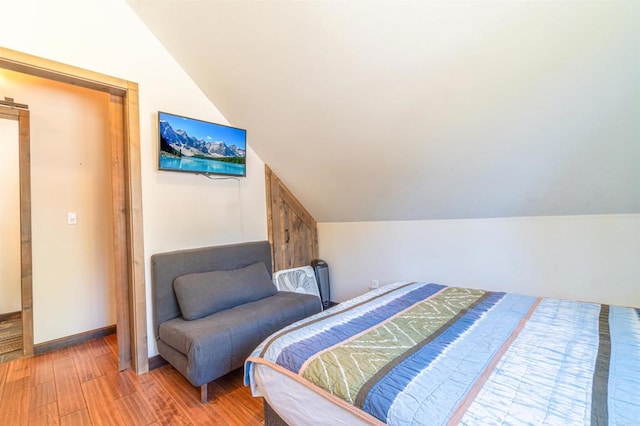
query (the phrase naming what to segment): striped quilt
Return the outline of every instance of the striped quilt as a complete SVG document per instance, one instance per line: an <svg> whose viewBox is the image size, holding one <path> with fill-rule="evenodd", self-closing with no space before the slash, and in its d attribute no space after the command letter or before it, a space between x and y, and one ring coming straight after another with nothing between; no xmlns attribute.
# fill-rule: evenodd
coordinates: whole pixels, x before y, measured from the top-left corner
<svg viewBox="0 0 640 426"><path fill-rule="evenodd" d="M288 327L266 339L246 361L246 380L250 382L253 363L260 363L280 371L319 393L329 393L351 410L363 410L371 422L398 425L421 424L457 424L480 425L502 424L613 425L640 425L640 309L621 307L420 283L397 283L379 289Z"/></svg>

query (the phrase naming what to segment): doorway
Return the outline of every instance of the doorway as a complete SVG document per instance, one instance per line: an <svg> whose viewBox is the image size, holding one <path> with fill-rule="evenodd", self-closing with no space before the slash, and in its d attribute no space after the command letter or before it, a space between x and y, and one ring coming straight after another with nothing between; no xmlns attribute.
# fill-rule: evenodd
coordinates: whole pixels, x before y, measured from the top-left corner
<svg viewBox="0 0 640 426"><path fill-rule="evenodd" d="M0 67L26 74L109 93L109 119L111 180L114 222L113 230L116 295L118 349L119 369L123 370L132 367L138 375L148 371L147 333L146 326L146 296L144 272L144 259L142 225L142 212L138 96L138 85L135 83L0 47ZM22 274L23 292L26 273L32 273L23 269Z"/></svg>
<svg viewBox="0 0 640 426"><path fill-rule="evenodd" d="M29 112L25 105L0 105L0 131L3 154L3 170L0 174L2 186L3 207L0 213L0 228L2 228L2 241L0 245L0 289L3 296L0 314L0 335L0 355L5 358L33 355L33 319L31 301L31 238L30 203L23 203L23 200L30 200L30 171Z"/></svg>
<svg viewBox="0 0 640 426"><path fill-rule="evenodd" d="M24 128L30 136L29 156L24 156L18 167L30 173L30 196L0 198L0 204L9 201L18 218L11 237L15 236L20 243L20 222L31 222L31 247L33 294L33 351L35 355L82 340L114 332L116 321L116 301L113 274L113 231L110 162L109 123L109 94L0 68L0 98L4 95L14 96L21 104L13 104L15 108L29 104L30 128ZM17 167L18 137L15 133L13 138L2 143L7 147L14 145L15 152L14 160ZM20 289L20 249L18 245L14 277L18 278L18 296ZM21 202L32 206L31 214L18 215ZM4 261L11 251L0 252L0 262ZM19 181L15 178L6 180L18 189ZM3 155L3 166L14 162ZM4 185L2 192L12 189ZM24 266L29 267L26 256Z"/></svg>

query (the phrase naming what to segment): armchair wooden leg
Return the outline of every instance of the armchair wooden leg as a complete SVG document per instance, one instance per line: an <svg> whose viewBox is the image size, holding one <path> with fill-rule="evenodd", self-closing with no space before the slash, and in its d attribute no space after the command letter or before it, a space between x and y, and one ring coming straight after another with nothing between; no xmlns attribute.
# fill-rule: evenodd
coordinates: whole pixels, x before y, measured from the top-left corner
<svg viewBox="0 0 640 426"><path fill-rule="evenodd" d="M208 403L208 383L207 383L200 386L201 402L204 404Z"/></svg>

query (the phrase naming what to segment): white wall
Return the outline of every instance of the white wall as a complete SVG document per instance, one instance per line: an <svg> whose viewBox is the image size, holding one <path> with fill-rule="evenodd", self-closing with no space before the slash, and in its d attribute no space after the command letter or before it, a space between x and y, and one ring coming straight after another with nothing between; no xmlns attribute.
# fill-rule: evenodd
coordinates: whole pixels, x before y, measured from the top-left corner
<svg viewBox="0 0 640 426"><path fill-rule="evenodd" d="M233 242L266 239L266 216L263 163L251 148L251 138L248 142L247 177L238 182L233 180L213 181L200 176L157 171L156 113L160 110L216 122L227 123L225 119L142 23L123 0L85 1L81 0L31 1L11 2L10 19L6 19L0 27L0 46L137 82L139 86L144 236L146 269L149 355L157 354L152 329L149 266L149 255L161 251ZM229 123L242 128L244 123ZM82 322L86 319L79 317L77 321Z"/></svg>
<svg viewBox="0 0 640 426"><path fill-rule="evenodd" d="M338 302L366 291L372 278L384 283L403 280L435 282L452 286L460 286L640 307L640 215L622 215L569 216L389 222L318 223L319 243L319 256L329 263L333 298Z"/></svg>
<svg viewBox="0 0 640 426"><path fill-rule="evenodd" d="M18 121L5 119L0 119L0 152L2 152L2 165L0 169L0 314L21 311L21 305L20 221L18 136ZM3 82L0 78L0 89Z"/></svg>
<svg viewBox="0 0 640 426"><path fill-rule="evenodd" d="M223 104L228 116L249 122L254 135L260 136L255 149L319 222L411 220L640 213L640 1L483 0L475 1L272 1L250 2L129 0L140 5L139 12L211 98ZM193 43L194 33L203 43Z"/></svg>

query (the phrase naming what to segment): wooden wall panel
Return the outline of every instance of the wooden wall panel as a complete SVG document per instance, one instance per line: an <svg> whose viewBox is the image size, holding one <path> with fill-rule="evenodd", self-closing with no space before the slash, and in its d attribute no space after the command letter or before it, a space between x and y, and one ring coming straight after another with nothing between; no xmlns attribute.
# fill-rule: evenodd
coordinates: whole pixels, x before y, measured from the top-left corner
<svg viewBox="0 0 640 426"><path fill-rule="evenodd" d="M265 177L267 201L267 216L269 239L272 245L273 271L308 265L318 256L317 224L313 216L309 213L269 167L265 165Z"/></svg>

